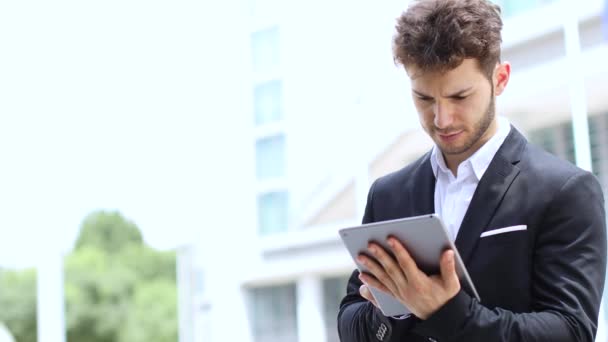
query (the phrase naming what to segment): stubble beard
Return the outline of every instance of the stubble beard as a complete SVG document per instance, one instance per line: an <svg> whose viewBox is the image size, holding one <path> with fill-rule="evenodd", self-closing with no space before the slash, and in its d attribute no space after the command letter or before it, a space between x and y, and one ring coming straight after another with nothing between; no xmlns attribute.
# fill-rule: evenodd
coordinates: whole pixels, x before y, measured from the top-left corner
<svg viewBox="0 0 608 342"><path fill-rule="evenodd" d="M489 128L493 121L495 117L495 101L494 96L491 96L490 101L485 114L474 126L474 130L472 136L463 144L459 146L440 146L443 144L438 144L441 148L442 152L447 155L456 155L464 153L470 149L479 142L479 141L485 134Z"/></svg>

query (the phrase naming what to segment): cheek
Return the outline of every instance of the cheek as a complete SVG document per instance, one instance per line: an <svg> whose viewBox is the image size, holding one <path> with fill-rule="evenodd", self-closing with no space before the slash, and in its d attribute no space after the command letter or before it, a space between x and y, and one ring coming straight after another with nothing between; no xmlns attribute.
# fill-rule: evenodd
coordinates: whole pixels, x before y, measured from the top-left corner
<svg viewBox="0 0 608 342"><path fill-rule="evenodd" d="M470 113L469 116L471 117L470 121L479 121L486 114L487 108L487 104L477 101L479 102L471 103L468 107L468 112Z"/></svg>
<svg viewBox="0 0 608 342"><path fill-rule="evenodd" d="M454 105L453 110L454 108L454 113L458 121L465 122L474 122L478 120L481 115L485 112L485 108L482 108L481 104L478 101L466 100L461 102Z"/></svg>
<svg viewBox="0 0 608 342"><path fill-rule="evenodd" d="M483 116L487 110L488 107L491 102L491 97L489 92L485 93L484 91L484 94L481 94L470 101L468 103L468 107L469 105L471 111L474 111L477 115L478 116Z"/></svg>
<svg viewBox="0 0 608 342"><path fill-rule="evenodd" d="M428 131L430 129L434 126L434 115L432 110L424 110L418 109L418 114L419 120L424 128Z"/></svg>

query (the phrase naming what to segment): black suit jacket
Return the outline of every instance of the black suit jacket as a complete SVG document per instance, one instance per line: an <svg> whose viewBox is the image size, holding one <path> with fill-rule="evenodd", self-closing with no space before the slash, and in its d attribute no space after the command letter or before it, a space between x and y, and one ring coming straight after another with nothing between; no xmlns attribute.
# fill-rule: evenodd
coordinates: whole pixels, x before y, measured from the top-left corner
<svg viewBox="0 0 608 342"><path fill-rule="evenodd" d="M527 143L526 139L513 127L479 183L463 221L455 243L481 298L481 303L463 290L425 322L414 317L402 320L384 317L381 312L359 295L358 271L353 272L338 314L338 328L341 342L412 341L541 341L552 342L593 341L597 328L597 320L604 283L606 262L606 231L604 201L601 189L594 176ZM430 161L430 152L401 170L378 179L370 188L363 222L367 223L433 213L435 180ZM484 231L526 224L527 229L479 238Z"/></svg>

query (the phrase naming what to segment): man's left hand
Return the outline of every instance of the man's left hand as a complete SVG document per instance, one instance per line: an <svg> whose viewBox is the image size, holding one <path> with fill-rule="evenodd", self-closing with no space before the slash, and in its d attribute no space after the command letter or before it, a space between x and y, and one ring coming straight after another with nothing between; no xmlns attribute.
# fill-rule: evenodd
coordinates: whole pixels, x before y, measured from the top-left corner
<svg viewBox="0 0 608 342"><path fill-rule="evenodd" d="M375 243L369 243L368 250L373 257L373 259L363 254L359 255L357 260L368 268L369 273L361 273L360 278L363 283L376 288L396 298L420 319L425 320L442 307L460 291L461 287L455 268L454 252L450 250L445 251L441 256L440 265L440 275L428 276L418 268L415 262L401 243L393 237L389 237L388 243L395 256L395 259L379 245Z"/></svg>

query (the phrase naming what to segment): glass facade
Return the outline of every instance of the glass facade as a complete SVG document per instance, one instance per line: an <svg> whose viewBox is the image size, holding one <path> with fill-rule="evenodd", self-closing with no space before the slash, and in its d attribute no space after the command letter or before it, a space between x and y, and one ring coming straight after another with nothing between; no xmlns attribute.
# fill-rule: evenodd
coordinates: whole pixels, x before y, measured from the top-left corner
<svg viewBox="0 0 608 342"><path fill-rule="evenodd" d="M280 46L279 41L279 30L277 26L269 29L258 31L253 33L251 39L253 71L256 72L270 72L279 66L280 56L279 50Z"/></svg>
<svg viewBox="0 0 608 342"><path fill-rule="evenodd" d="M282 117L282 88L281 81L277 80L273 80L265 83L259 84L254 87L254 113L256 125L260 125L279 121Z"/></svg>
<svg viewBox="0 0 608 342"><path fill-rule="evenodd" d="M254 342L298 342L297 329L296 288L294 284L275 286L268 287L256 288L249 290L249 314L253 337Z"/></svg>
<svg viewBox="0 0 608 342"><path fill-rule="evenodd" d="M551 153L570 162L575 163L575 152L571 121L567 121L546 127L530 132L529 137L530 141ZM589 134L592 164L593 172L598 178L604 190L608 190L608 114L593 115L589 117Z"/></svg>
<svg viewBox="0 0 608 342"><path fill-rule="evenodd" d="M604 11L602 14L602 30L604 38L605 39L603 40L608 42L608 0L605 0L604 3Z"/></svg>
<svg viewBox="0 0 608 342"><path fill-rule="evenodd" d="M570 161L571 163L575 163L575 157L572 128L572 123L568 121L562 123L532 131L529 135L530 142L539 146L551 153L563 159Z"/></svg>
<svg viewBox="0 0 608 342"><path fill-rule="evenodd" d="M280 64L280 41L279 28L275 26L270 28L256 31L251 34L252 65L254 74L253 93L253 115L256 129L261 129L261 133L270 124L274 125L271 133L257 134L255 140L255 169L257 182L264 188L268 189L268 184L276 184L286 178L286 135L283 127L284 117L282 108L283 88L282 80L278 78L277 71ZM288 190L284 187L272 186L272 190L263 190L257 194L258 235L266 235L288 230Z"/></svg>
<svg viewBox="0 0 608 342"><path fill-rule="evenodd" d="M258 180L268 180L280 178L285 176L285 138L283 134L275 136L259 139L256 143L256 175Z"/></svg>
<svg viewBox="0 0 608 342"><path fill-rule="evenodd" d="M339 309L339 305L346 292L346 287L348 280L348 276L344 276L342 277L337 277L327 278L323 280L323 287L324 319L327 337L327 342L340 342L337 330L337 316Z"/></svg>
<svg viewBox="0 0 608 342"><path fill-rule="evenodd" d="M494 0L493 2L501 6L502 12L504 17L508 17L517 15L530 10L540 7L540 6L558 1L559 0Z"/></svg>
<svg viewBox="0 0 608 342"><path fill-rule="evenodd" d="M266 235L284 231L287 230L288 222L288 195L287 191L280 191L278 192L271 192L262 194L258 196L258 219L259 235Z"/></svg>

